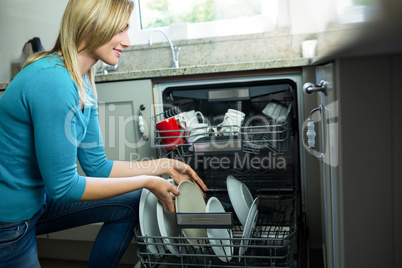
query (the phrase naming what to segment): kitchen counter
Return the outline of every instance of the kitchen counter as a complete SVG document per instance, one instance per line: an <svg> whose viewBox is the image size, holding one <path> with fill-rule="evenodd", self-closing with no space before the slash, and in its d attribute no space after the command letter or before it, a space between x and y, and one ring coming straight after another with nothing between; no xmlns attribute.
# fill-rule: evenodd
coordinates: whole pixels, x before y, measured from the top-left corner
<svg viewBox="0 0 402 268"><path fill-rule="evenodd" d="M96 82L117 81L124 80L147 79L167 77L184 76L202 74L208 74L232 72L243 71L278 69L284 68L301 67L310 65L313 59L305 58L291 58L287 59L280 59L261 61L247 62L224 64L205 65L193 66L186 66L178 68L172 68L156 69L120 72L111 72L106 75L96 75Z"/></svg>
<svg viewBox="0 0 402 268"><path fill-rule="evenodd" d="M186 66L178 68L169 68L155 69L139 70L123 72L111 72L105 75L96 75L95 79L96 82L117 81L158 78L184 76L202 74L207 74L222 73L242 71L264 70L290 68L308 66L313 62L314 58L290 58L286 59L279 59L259 61L234 63L192 66ZM0 90L4 90L8 86L8 82L0 83Z"/></svg>

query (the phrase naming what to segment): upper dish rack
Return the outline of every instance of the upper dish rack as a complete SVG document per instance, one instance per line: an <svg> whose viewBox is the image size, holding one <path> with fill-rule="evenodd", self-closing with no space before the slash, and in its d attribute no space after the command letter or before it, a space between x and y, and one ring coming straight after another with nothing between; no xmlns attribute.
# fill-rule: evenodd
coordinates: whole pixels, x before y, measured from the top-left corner
<svg viewBox="0 0 402 268"><path fill-rule="evenodd" d="M290 101L286 106L283 117L277 120L262 113L254 114L251 113L246 115L241 126L233 125L220 125L216 124L216 118L206 118L206 122L211 122L206 126L201 126L195 129L205 133L204 137L197 140L193 143L189 142L190 134L188 130L183 129L174 132L179 135L167 137L170 139L177 139L183 142L173 144L164 143L165 134L170 131L158 130L155 124L168 118L174 117L183 112L188 111L188 107L176 106L156 115L151 118L155 129L155 145L159 157L168 157L173 155L182 156L191 156L195 154L213 154L242 152L246 153L259 154L260 150L268 149L276 154L283 154L288 151L291 134L292 121L292 102ZM219 131L222 127L227 130L223 136Z"/></svg>

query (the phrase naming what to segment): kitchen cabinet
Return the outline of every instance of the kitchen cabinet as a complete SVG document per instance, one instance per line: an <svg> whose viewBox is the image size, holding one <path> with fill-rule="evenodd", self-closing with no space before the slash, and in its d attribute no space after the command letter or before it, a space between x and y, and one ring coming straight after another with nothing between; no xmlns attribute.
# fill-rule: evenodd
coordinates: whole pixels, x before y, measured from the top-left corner
<svg viewBox="0 0 402 268"><path fill-rule="evenodd" d="M317 66L316 70L317 84L322 80L328 81L327 94L320 94L325 103L322 109L325 113L329 110L331 116L324 116L321 123L324 127L322 132L317 131L317 135L325 135L330 144L324 144L323 153L325 153L322 166L323 203L326 209L323 213L323 225L327 267L402 267L402 232L400 228L402 221L402 187L400 166L402 162L402 143L400 138L402 134L402 93L399 87L402 82L402 54L384 55L370 55L355 57L336 57L330 63Z"/></svg>
<svg viewBox="0 0 402 268"><path fill-rule="evenodd" d="M152 114L153 107L152 86L151 80L135 80L131 81L127 81L98 83L97 86L99 106L99 122L103 138L106 155L110 160L144 160L156 157L156 151L152 146L151 140L153 131L153 127L150 121ZM144 122L144 134L139 131L140 115L142 115Z"/></svg>
<svg viewBox="0 0 402 268"><path fill-rule="evenodd" d="M336 74L340 90L341 137L342 145L340 149L342 164L340 171L339 185L341 200L340 221L344 238L340 246L343 250L339 258L343 261L342 267L356 267L357 262L362 267L402 267L402 232L400 228L402 224L402 186L401 182L402 174L400 167L402 160L402 144L400 138L402 134L402 111L401 107L402 95L400 88L402 81L401 73L402 69L402 55L397 56L387 56L338 60Z"/></svg>

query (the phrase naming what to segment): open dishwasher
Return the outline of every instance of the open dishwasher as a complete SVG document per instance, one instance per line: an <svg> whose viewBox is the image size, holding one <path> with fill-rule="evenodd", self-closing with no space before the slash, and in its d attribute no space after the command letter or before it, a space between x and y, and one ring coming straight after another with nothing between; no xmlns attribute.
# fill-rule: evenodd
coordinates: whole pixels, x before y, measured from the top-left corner
<svg viewBox="0 0 402 268"><path fill-rule="evenodd" d="M215 197L225 209L223 213L212 213L176 214L176 224L178 229L195 228L209 230L208 236L192 237L185 236L182 231L176 236L150 235L142 233L139 226L135 231L137 252L143 267L155 267L162 265L173 267L298 267L299 242L300 190L300 182L297 91L300 81L300 74L276 75L223 79L213 79L155 84L154 90L155 102L155 115L151 118L155 135L153 141L159 157L164 157L178 159L190 165L209 188L205 195L205 201ZM248 194L253 202L249 201L247 218L241 218L235 204ZM159 123L172 118L178 125L177 130L163 129ZM238 197L233 196L235 192L229 184L229 178L233 178L242 189ZM191 112L191 119L185 117Z"/></svg>

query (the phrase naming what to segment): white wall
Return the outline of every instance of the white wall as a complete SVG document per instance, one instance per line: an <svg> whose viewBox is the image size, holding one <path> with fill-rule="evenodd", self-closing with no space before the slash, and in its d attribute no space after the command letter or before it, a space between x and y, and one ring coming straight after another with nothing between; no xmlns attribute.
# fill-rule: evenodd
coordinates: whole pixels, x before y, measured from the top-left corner
<svg viewBox="0 0 402 268"><path fill-rule="evenodd" d="M39 37L45 49L51 49L53 46L58 34L61 18L68 0L0 0L0 82L9 82L11 78L11 63L20 61L20 57L23 45L30 39L34 37Z"/></svg>

